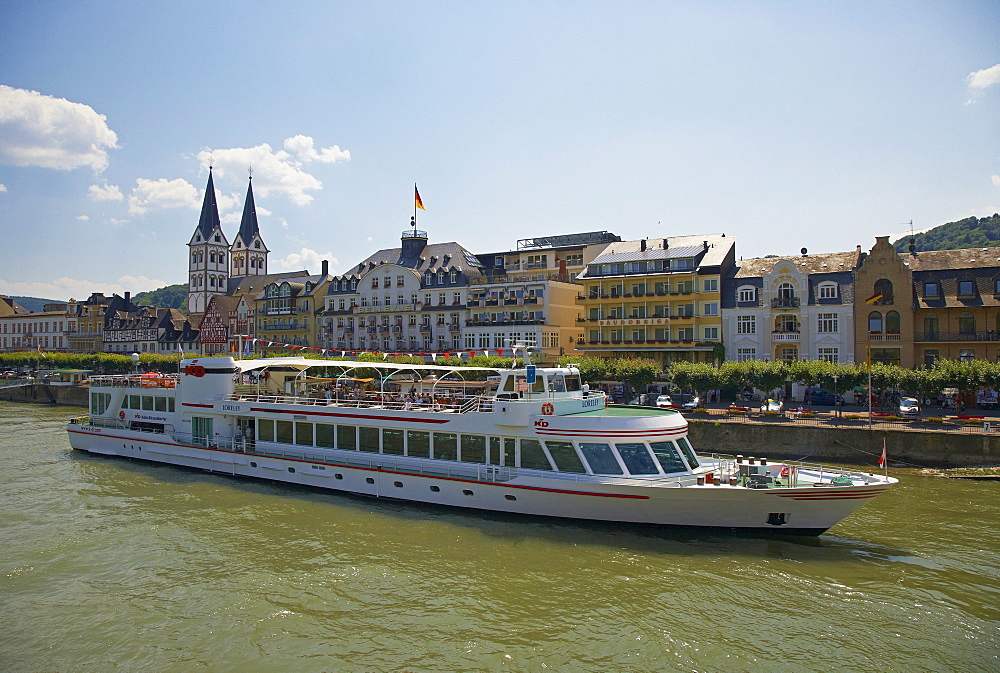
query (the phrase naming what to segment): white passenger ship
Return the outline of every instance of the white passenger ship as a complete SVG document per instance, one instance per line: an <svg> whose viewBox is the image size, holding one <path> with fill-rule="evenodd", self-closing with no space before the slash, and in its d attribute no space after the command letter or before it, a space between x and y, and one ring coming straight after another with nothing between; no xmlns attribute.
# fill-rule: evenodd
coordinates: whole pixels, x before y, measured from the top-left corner
<svg viewBox="0 0 1000 673"><path fill-rule="evenodd" d="M799 463L770 464L764 459L696 454L687 438L688 425L682 413L672 410L608 405L604 393L586 393L577 367L525 367L510 370L281 358L246 360L221 357L182 360L178 375L95 376L91 382L89 416L73 419L67 429L74 449L371 496L497 512L596 521L737 529L818 535L897 482L891 477Z"/></svg>

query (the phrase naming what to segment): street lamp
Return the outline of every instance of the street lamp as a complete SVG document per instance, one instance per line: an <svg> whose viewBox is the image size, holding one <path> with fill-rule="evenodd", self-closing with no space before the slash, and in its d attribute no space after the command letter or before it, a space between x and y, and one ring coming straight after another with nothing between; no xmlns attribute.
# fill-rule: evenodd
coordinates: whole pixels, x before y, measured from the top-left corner
<svg viewBox="0 0 1000 673"><path fill-rule="evenodd" d="M134 373L138 374L139 354L136 352L132 352L131 359L133 363L134 369Z"/></svg>
<svg viewBox="0 0 1000 673"><path fill-rule="evenodd" d="M839 399L838 392L838 383L839 375L833 375L834 387L834 401L836 408L836 414L839 418L842 414L842 400Z"/></svg>

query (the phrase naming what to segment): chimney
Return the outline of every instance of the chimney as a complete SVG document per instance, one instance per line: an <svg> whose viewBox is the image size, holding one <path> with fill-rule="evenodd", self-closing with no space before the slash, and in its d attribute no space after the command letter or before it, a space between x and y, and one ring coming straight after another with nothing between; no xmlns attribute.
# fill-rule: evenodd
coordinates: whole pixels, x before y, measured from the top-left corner
<svg viewBox="0 0 1000 673"><path fill-rule="evenodd" d="M703 247L706 252L709 248L708 241L706 240L704 241L703 242Z"/></svg>
<svg viewBox="0 0 1000 673"><path fill-rule="evenodd" d="M669 239L665 238L663 240L663 249L666 250L668 249L669 245Z"/></svg>
<svg viewBox="0 0 1000 673"><path fill-rule="evenodd" d="M126 291L124 294L124 302L125 306L124 310L129 313L131 305L130 296L130 292Z"/></svg>
<svg viewBox="0 0 1000 673"><path fill-rule="evenodd" d="M640 250L641 252L645 252L647 248L647 243L646 239L644 239L640 241Z"/></svg>
<svg viewBox="0 0 1000 673"><path fill-rule="evenodd" d="M328 274L329 270L329 264L328 260L323 260L322 263L321 275L324 279Z"/></svg>

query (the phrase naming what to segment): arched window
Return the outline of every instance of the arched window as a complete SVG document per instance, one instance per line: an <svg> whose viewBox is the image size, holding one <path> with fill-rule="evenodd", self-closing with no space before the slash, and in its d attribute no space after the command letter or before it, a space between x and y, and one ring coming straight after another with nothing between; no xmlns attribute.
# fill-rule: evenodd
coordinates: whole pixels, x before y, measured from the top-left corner
<svg viewBox="0 0 1000 673"><path fill-rule="evenodd" d="M874 283L874 296L882 295L878 302L879 303L884 305L893 304L893 286L891 281L887 279L880 279Z"/></svg>
<svg viewBox="0 0 1000 673"><path fill-rule="evenodd" d="M868 315L868 329L869 333L882 333L883 329L883 318L881 312L873 311Z"/></svg>
<svg viewBox="0 0 1000 673"><path fill-rule="evenodd" d="M792 299L795 295L794 288L791 283L786 282L779 285L778 290L778 299Z"/></svg>
<svg viewBox="0 0 1000 673"><path fill-rule="evenodd" d="M924 318L924 326L925 338L929 339L933 339L938 337L940 333L939 318L936 313L929 313ZM1000 314L998 314L998 326L1000 326Z"/></svg>
<svg viewBox="0 0 1000 673"><path fill-rule="evenodd" d="M900 334L900 314L895 311L889 311L886 315L885 323L886 333L889 334Z"/></svg>
<svg viewBox="0 0 1000 673"><path fill-rule="evenodd" d="M976 331L975 319L972 312L967 311L960 313L959 322L959 332L962 334L974 334Z"/></svg>

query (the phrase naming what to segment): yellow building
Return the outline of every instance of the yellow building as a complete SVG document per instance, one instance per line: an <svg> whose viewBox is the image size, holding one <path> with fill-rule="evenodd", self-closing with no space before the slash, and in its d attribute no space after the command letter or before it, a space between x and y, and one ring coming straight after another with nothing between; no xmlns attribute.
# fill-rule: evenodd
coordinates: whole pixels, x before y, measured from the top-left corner
<svg viewBox="0 0 1000 673"><path fill-rule="evenodd" d="M720 313L721 279L735 264L735 240L722 234L701 235L619 242L608 245L602 253L591 261L577 279L584 289L577 299L579 308L578 323L584 330L578 341L578 350L588 354L604 357L640 356L652 359L664 365L674 361L712 361L715 347L721 344L722 322Z"/></svg>
<svg viewBox="0 0 1000 673"><path fill-rule="evenodd" d="M285 279L267 284L256 298L256 338L268 342L317 348L321 348L321 314L323 310L325 294L332 278L327 272L329 266L323 261L323 274ZM269 346L258 344L258 350Z"/></svg>
<svg viewBox="0 0 1000 673"><path fill-rule="evenodd" d="M880 236L855 275L855 315L856 357L862 361L870 352L872 361L896 364L908 368L932 363L938 359L1000 361L1000 247L898 253L890 243L888 236Z"/></svg>

